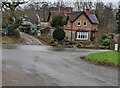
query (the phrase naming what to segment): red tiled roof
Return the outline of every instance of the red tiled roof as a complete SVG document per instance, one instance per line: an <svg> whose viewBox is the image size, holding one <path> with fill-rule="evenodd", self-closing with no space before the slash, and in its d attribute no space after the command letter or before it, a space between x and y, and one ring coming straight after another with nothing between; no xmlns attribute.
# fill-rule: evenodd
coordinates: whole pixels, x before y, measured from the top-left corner
<svg viewBox="0 0 120 88"><path fill-rule="evenodd" d="M71 13L67 13L68 17L69 15L69 19L72 23L73 22L83 13L81 12L73 12Z"/></svg>
<svg viewBox="0 0 120 88"><path fill-rule="evenodd" d="M89 19L91 23L95 24L99 24L99 22L95 14L90 14L88 15L84 12L83 12L79 11L81 12L77 12L67 13L68 17L69 15L69 19L72 23L73 22L82 14L83 14Z"/></svg>

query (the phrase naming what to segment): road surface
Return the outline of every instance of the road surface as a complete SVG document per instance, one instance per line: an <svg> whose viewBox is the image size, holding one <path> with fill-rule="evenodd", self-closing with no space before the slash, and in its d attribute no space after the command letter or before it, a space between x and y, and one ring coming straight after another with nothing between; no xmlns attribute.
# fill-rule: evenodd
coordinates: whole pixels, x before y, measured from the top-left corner
<svg viewBox="0 0 120 88"><path fill-rule="evenodd" d="M114 86L118 85L118 70L114 68L107 67L95 65L82 60L79 58L82 56L88 55L90 53L97 52L101 52L104 50L96 50L78 49L74 48L68 49L56 48L49 46L44 45L36 39L33 37L27 34L21 33L21 36L24 40L24 45L2 45L2 71L3 75L1 76L3 77L2 82L3 86Z"/></svg>
<svg viewBox="0 0 120 88"><path fill-rule="evenodd" d="M3 78L2 83L3 81L3 86L117 86L118 84L118 70L114 68L101 66L95 65L87 62L80 59L80 57L94 52L100 52L104 50L95 50L79 49L73 48L75 49L68 49L56 48L48 46L42 45L3 45L2 62L2 68Z"/></svg>

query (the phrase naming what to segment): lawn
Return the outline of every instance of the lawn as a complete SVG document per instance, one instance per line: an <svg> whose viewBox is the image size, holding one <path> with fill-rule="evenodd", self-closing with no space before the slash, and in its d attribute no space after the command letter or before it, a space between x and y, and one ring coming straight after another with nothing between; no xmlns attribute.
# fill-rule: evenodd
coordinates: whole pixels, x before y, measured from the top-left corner
<svg viewBox="0 0 120 88"><path fill-rule="evenodd" d="M110 65L116 66L120 66L120 53L113 51L107 51L105 52L93 53L86 56L85 57L84 59L92 62L96 64Z"/></svg>

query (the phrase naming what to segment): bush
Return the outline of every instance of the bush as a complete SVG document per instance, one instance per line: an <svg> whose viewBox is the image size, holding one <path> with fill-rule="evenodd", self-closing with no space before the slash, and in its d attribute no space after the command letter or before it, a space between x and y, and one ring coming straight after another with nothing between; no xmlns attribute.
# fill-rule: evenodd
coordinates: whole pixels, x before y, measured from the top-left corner
<svg viewBox="0 0 120 88"><path fill-rule="evenodd" d="M52 27L63 26L63 17L58 15L59 16L55 16L52 21L51 24Z"/></svg>
<svg viewBox="0 0 120 88"><path fill-rule="evenodd" d="M103 40L102 43L103 46L110 46L111 41L112 40L107 38Z"/></svg>
<svg viewBox="0 0 120 88"><path fill-rule="evenodd" d="M60 29L56 29L53 33L53 38L58 40L59 41L63 40L65 38L65 34L64 30L59 28Z"/></svg>
<svg viewBox="0 0 120 88"><path fill-rule="evenodd" d="M109 36L111 36L112 40L115 35L114 33L109 33Z"/></svg>
<svg viewBox="0 0 120 88"><path fill-rule="evenodd" d="M14 30L12 33L12 35L16 37L16 38L20 38L20 34L19 30Z"/></svg>
<svg viewBox="0 0 120 88"><path fill-rule="evenodd" d="M104 46L110 46L110 45L112 42L113 36L114 38L114 33L110 33L105 35L104 35L100 41L100 44Z"/></svg>

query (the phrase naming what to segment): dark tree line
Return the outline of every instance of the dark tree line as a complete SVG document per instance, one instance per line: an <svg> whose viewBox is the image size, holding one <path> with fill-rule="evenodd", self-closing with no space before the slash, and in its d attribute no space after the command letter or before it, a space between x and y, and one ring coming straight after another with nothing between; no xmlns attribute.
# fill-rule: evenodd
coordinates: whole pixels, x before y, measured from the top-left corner
<svg viewBox="0 0 120 88"><path fill-rule="evenodd" d="M118 28L117 26L118 38L118 53L120 50L120 1L119 3L118 12L116 13L116 17Z"/></svg>
<svg viewBox="0 0 120 88"><path fill-rule="evenodd" d="M118 24L117 32L120 33L120 6L119 4L118 11L116 14L117 26Z"/></svg>
<svg viewBox="0 0 120 88"><path fill-rule="evenodd" d="M99 30L101 37L105 35L105 34L112 33L116 33L117 32L117 28L116 13L116 8L115 10L112 3L108 3L106 6L105 4L101 2L102 3L97 3L96 6L96 11L95 12L100 23L99 26Z"/></svg>

